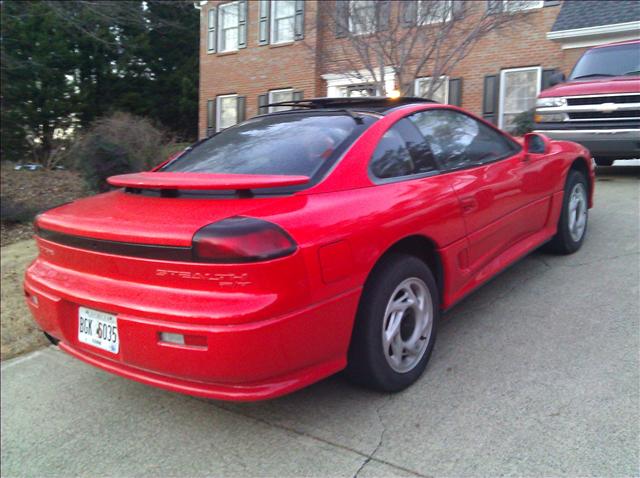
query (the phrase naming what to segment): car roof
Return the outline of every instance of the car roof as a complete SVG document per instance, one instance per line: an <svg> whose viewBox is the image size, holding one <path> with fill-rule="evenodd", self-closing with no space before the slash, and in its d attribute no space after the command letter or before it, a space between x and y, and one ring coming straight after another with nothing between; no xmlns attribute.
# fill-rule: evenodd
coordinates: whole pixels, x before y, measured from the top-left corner
<svg viewBox="0 0 640 478"><path fill-rule="evenodd" d="M295 107L297 111L304 110L328 110L351 109L362 111L369 111L381 114L384 114L398 107L415 104L428 103L432 104L437 103L433 100L425 98L415 97L403 97L393 98L381 96L371 96L367 97L323 97L279 102L266 105L268 107L286 106Z"/></svg>
<svg viewBox="0 0 640 478"><path fill-rule="evenodd" d="M631 40L628 40L610 43L595 46L589 49L592 50L604 48L622 45L635 44L640 44L640 39L635 39Z"/></svg>

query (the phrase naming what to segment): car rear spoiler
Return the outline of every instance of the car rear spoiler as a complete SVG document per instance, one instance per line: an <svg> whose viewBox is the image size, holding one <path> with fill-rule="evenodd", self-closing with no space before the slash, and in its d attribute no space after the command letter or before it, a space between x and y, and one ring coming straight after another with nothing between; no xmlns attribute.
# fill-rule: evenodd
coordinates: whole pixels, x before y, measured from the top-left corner
<svg viewBox="0 0 640 478"><path fill-rule="evenodd" d="M246 190L301 185L309 182L310 178L306 176L292 175L263 175L241 174L220 174L173 172L143 172L108 177L107 182L113 186L138 189L204 190Z"/></svg>

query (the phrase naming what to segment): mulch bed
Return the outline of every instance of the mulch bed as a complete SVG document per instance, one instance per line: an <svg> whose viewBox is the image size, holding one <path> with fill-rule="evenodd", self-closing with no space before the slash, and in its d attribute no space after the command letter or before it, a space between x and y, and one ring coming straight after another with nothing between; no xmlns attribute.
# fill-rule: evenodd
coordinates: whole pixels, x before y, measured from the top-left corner
<svg viewBox="0 0 640 478"><path fill-rule="evenodd" d="M39 171L14 170L14 163L3 162L1 166L1 187L0 192L2 207L2 215L0 225L1 240L0 244L4 246L31 237L33 232L32 221L36 214L40 212L90 194L80 174L74 171L67 170Z"/></svg>

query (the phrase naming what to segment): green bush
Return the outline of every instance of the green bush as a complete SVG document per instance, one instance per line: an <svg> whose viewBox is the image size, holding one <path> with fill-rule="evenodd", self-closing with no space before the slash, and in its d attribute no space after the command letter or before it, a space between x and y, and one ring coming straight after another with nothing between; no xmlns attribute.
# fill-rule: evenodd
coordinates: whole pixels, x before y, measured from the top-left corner
<svg viewBox="0 0 640 478"><path fill-rule="evenodd" d="M534 130L534 109L531 109L518 114L514 118L514 124L515 126L512 130L512 134L516 136L521 136Z"/></svg>
<svg viewBox="0 0 640 478"><path fill-rule="evenodd" d="M166 147L163 131L155 127L149 120L126 113L119 112L96 121L85 134L81 135L73 144L69 154L77 168L81 171L90 188L99 191L105 191L109 189L106 179L113 175L148 170L165 159L163 155Z"/></svg>

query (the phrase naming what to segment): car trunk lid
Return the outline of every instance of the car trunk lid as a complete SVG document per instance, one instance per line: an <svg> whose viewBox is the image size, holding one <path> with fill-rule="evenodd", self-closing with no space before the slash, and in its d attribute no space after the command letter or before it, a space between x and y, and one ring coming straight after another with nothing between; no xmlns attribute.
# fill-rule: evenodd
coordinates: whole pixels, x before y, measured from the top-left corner
<svg viewBox="0 0 640 478"><path fill-rule="evenodd" d="M59 207L41 214L37 219L37 228L45 230L80 237L134 244L144 244L164 246L190 247L194 233L199 229L216 221L235 216L251 215L255 211L278 203L295 201L295 196L263 197L243 198L235 196L229 197L167 197L116 190L111 192L79 200Z"/></svg>

